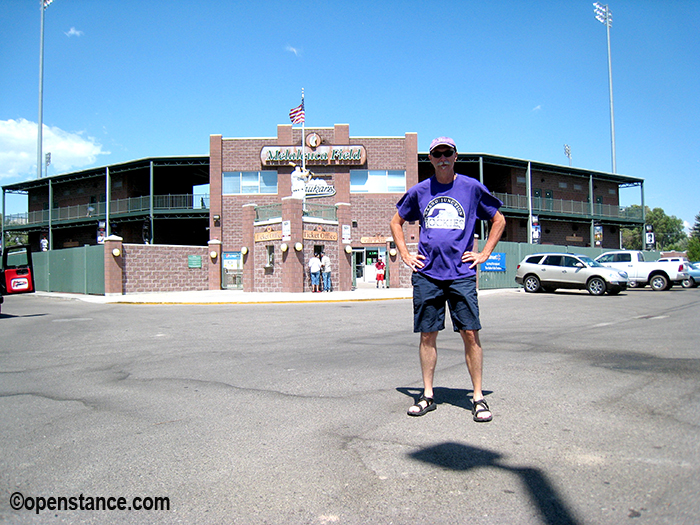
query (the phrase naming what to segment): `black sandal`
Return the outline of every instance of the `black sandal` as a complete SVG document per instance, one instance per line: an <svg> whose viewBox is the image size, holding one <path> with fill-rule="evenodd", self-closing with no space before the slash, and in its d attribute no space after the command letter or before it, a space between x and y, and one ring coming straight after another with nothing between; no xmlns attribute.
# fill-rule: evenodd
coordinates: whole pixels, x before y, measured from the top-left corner
<svg viewBox="0 0 700 525"><path fill-rule="evenodd" d="M435 410L437 407L435 403L433 398L426 397L425 395L421 395L419 401L410 407L407 413L410 416L421 416L425 414L430 411ZM415 407L419 408L419 411L413 413L410 409ZM422 405L423 402L425 402L425 406Z"/></svg>
<svg viewBox="0 0 700 525"><path fill-rule="evenodd" d="M472 402L472 410L473 418L475 422L488 422L492 420L492 413L487 417L481 418L477 415L483 412L491 412L489 407L484 398L480 400Z"/></svg>

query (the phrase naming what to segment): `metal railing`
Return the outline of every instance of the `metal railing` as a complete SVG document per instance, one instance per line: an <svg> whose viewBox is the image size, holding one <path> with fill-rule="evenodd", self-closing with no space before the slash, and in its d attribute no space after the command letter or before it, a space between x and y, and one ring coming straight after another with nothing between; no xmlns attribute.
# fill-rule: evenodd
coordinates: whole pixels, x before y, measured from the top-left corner
<svg viewBox="0 0 700 525"><path fill-rule="evenodd" d="M302 212L304 217L308 217L332 221L337 221L337 209L335 205L326 205L306 202L306 211ZM282 218L282 203L277 203L273 204L256 206L255 211L255 221L260 222L278 219Z"/></svg>
<svg viewBox="0 0 700 525"><path fill-rule="evenodd" d="M306 206L306 210L303 215L307 217L311 217L321 219L332 221L337 221L337 209L335 205L327 205L311 203L307 202Z"/></svg>
<svg viewBox="0 0 700 525"><path fill-rule="evenodd" d="M154 211L161 211L209 210L210 196L206 194L177 194L175 195L154 195L153 200ZM534 213L552 213L591 218L591 210L589 202L581 201L532 197L532 208ZM51 219L56 223L81 220L92 217L103 218L106 213L106 202L54 208ZM597 217L621 219L642 219L642 211L640 207L624 207L606 204L594 203L593 208L593 216ZM110 216L132 213L142 213L150 211L150 196L111 200ZM4 219L4 227L26 226L48 224L49 220L49 209L24 213L7 215ZM333 221L337 220L337 206L307 202L304 216ZM256 206L255 222L278 219L282 217L282 203ZM504 204L505 208L528 211L527 196L503 193L494 193Z"/></svg>
<svg viewBox="0 0 700 525"><path fill-rule="evenodd" d="M276 219L281 219L282 215L282 203L278 203L274 204L255 206L255 221L258 222L266 221Z"/></svg>
<svg viewBox="0 0 700 525"><path fill-rule="evenodd" d="M551 199L540 197L532 197L532 207L533 213L553 213L569 215L580 217L591 217L591 210L590 203L585 201L581 201L557 199ZM595 203L593 206L593 216L598 217L625 219L642 219L642 210L638 207L624 207L607 204ZM501 200L506 208L528 211L528 201L527 196L494 192L494 196Z"/></svg>
<svg viewBox="0 0 700 525"><path fill-rule="evenodd" d="M206 194L180 194L178 195L154 195L153 200L153 211L176 211L209 210L210 196ZM57 223L90 218L104 218L106 214L106 201L97 203L85 204L55 208L51 212L51 221ZM145 196L123 199L111 200L110 205L110 217L131 213L142 213L150 211L150 196ZM17 214L7 215L4 219L4 226L26 226L44 224L49 224L49 210L41 210Z"/></svg>

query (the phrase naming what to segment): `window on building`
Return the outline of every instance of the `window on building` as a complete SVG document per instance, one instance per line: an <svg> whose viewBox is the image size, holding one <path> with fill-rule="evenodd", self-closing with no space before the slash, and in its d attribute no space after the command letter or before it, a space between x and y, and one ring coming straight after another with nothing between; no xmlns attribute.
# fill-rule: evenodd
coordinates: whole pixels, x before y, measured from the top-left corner
<svg viewBox="0 0 700 525"><path fill-rule="evenodd" d="M568 183L566 182L559 182L558 185L560 189L566 189L568 187Z"/></svg>
<svg viewBox="0 0 700 525"><path fill-rule="evenodd" d="M249 194L276 194L278 190L278 175L277 171L271 170L263 171L248 171L222 172L222 194L232 195Z"/></svg>
<svg viewBox="0 0 700 525"><path fill-rule="evenodd" d="M406 190L406 174L405 170L350 170L350 189L351 193L404 193Z"/></svg>
<svg viewBox="0 0 700 525"><path fill-rule="evenodd" d="M574 183L573 187L575 191L582 191L583 189L582 185L577 183Z"/></svg>

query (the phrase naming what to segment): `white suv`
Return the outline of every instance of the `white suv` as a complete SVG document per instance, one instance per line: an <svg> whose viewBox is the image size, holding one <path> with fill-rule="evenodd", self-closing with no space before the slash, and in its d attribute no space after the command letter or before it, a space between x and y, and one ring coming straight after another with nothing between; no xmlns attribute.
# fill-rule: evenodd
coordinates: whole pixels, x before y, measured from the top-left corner
<svg viewBox="0 0 700 525"><path fill-rule="evenodd" d="M540 291L552 292L558 288L585 289L592 295L602 295L606 292L611 295L615 295L627 289L628 279L626 272L603 266L586 255L562 253L541 253L527 256L517 267L515 281L523 286L526 292L534 293Z"/></svg>

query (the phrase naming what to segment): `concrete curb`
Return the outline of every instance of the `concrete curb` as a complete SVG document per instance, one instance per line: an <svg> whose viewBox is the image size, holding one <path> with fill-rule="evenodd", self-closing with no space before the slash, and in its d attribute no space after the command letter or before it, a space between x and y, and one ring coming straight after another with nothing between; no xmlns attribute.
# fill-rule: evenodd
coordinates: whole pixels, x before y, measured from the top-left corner
<svg viewBox="0 0 700 525"><path fill-rule="evenodd" d="M37 291L35 295L43 297L50 297L64 299L70 299L99 304L182 305L196 305L209 304L214 305L237 304L278 304L323 303L399 300L412 299L412 288L385 289L359 288L352 291L324 293L277 293L245 292L237 290L223 290L176 292L159 292L137 293L122 295L101 296L71 293ZM484 290L479 291L480 296L518 290L511 288L506 289Z"/></svg>

